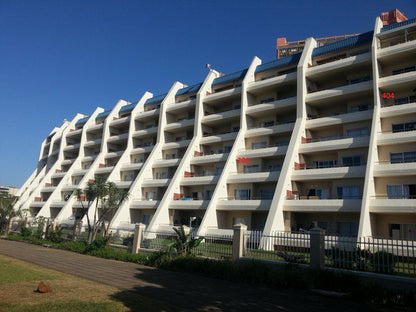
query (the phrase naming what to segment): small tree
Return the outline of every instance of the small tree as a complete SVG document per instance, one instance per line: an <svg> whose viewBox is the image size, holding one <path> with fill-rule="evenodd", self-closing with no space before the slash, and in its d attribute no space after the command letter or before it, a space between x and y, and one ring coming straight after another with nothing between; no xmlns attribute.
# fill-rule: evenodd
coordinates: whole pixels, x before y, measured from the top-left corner
<svg viewBox="0 0 416 312"><path fill-rule="evenodd" d="M10 229L11 222L13 218L22 216L22 213L20 209L15 209L14 206L18 199L19 198L15 196L1 191L0 196L0 234L3 235L7 235Z"/></svg>
<svg viewBox="0 0 416 312"><path fill-rule="evenodd" d="M104 228L104 235L107 235L109 225L105 226L105 221L109 221L123 202L128 198L128 192L122 189L120 189L112 182L105 182L104 178L98 175L94 181L88 181L87 188L83 190L79 189L74 190L74 194L81 203L82 209L82 218L86 215L88 230L88 243L91 243L95 239L96 235L100 228ZM93 219L90 218L90 209L93 209ZM84 201L88 201L86 205L84 205Z"/></svg>
<svg viewBox="0 0 416 312"><path fill-rule="evenodd" d="M172 255L182 256L185 255L192 255L194 251L195 248L199 246L203 238L195 238L190 234L186 234L183 226L182 224L178 230L178 228L174 228L172 229L176 232L177 236L173 242L168 246L168 252Z"/></svg>

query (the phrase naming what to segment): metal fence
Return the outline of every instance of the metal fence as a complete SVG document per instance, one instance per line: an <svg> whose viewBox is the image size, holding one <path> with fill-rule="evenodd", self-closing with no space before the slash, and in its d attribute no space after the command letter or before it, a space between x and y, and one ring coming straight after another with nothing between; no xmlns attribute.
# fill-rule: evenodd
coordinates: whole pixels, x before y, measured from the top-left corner
<svg viewBox="0 0 416 312"><path fill-rule="evenodd" d="M386 239L366 238L358 238L331 236L325 236L325 265L331 267L372 272L390 274L412 276L416 276L416 241Z"/></svg>
<svg viewBox="0 0 416 312"><path fill-rule="evenodd" d="M310 235L306 233L302 233L274 232L270 235L263 234L262 231L253 231L245 233L245 257L250 258L266 260L302 263L309 263L310 259Z"/></svg>
<svg viewBox="0 0 416 312"><path fill-rule="evenodd" d="M220 259L231 259L232 255L232 251L233 235L206 235L203 239L201 243L195 250L196 255L206 257Z"/></svg>

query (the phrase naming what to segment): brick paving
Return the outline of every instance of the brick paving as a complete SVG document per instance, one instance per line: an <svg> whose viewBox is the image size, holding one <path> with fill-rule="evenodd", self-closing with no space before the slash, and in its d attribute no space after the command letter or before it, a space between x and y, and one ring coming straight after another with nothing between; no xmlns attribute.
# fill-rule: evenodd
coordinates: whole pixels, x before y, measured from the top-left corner
<svg viewBox="0 0 416 312"><path fill-rule="evenodd" d="M133 292L176 306L178 311L283 311L288 312L301 311L379 311L355 302L324 297L304 291L279 290L203 277L191 274L167 271L136 264L103 259L86 255L19 242L4 240L0 239L0 254L6 255L51 269L112 286L120 289L120 293L125 292Z"/></svg>

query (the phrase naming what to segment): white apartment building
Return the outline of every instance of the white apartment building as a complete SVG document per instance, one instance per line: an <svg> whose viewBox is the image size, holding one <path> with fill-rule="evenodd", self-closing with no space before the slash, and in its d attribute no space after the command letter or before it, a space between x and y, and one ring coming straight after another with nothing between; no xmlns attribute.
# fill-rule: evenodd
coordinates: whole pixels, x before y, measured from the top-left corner
<svg viewBox="0 0 416 312"><path fill-rule="evenodd" d="M329 234L416 239L416 18L384 27L378 17L373 31L320 47L313 38L307 39L302 53L264 63L256 56L246 69L222 76L212 69L203 82L190 86L176 82L166 94L155 96L147 91L136 104L121 100L109 111L98 107L89 117L79 114L51 132L42 143L37 167L19 191L16 208L28 209L32 217L43 216L63 223L81 217L80 203L72 193L75 188L85 188L88 181L99 175L128 190L130 195L111 220L110 229L133 229L135 223L142 222L151 230L163 230L179 224L197 226L199 235L219 233L238 223L246 224L249 229L261 229L266 234L275 231L296 231L317 226L326 229Z"/></svg>

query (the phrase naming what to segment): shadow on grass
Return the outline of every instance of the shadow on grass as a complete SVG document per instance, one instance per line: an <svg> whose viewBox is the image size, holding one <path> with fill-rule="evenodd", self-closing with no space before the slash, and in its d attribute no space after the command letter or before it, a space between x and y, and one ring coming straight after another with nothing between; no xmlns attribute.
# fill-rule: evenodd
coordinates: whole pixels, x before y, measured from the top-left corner
<svg viewBox="0 0 416 312"><path fill-rule="evenodd" d="M223 280L210 278L192 274L175 272L152 268L140 267L135 276L138 280L138 285L126 290L121 291L113 295L112 298L123 303L133 311L257 311L281 311L292 312L330 311L378 311L362 303L352 302L338 299L319 296L303 290L280 290L244 283L235 283ZM145 307L141 301L142 296L153 299L156 305Z"/></svg>

